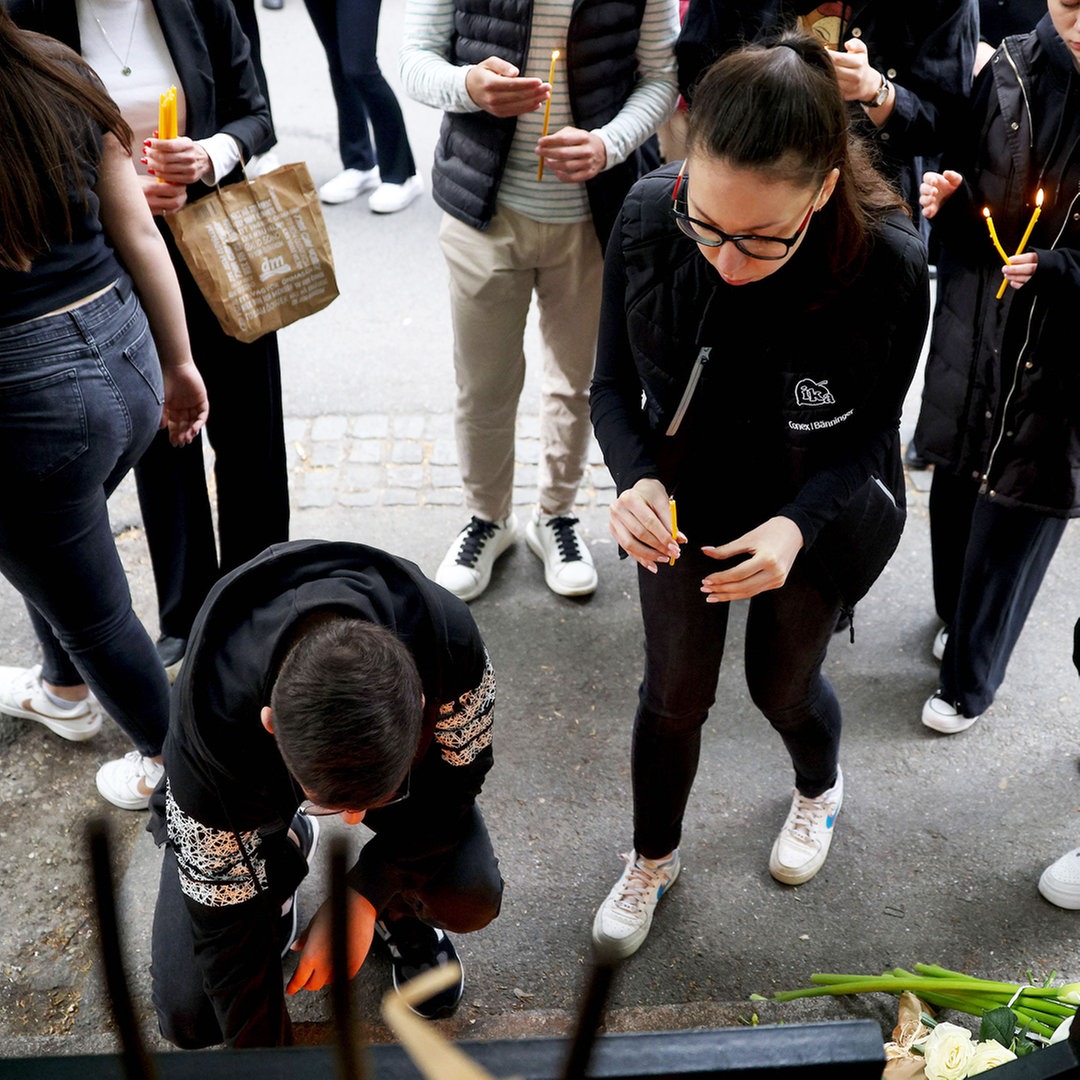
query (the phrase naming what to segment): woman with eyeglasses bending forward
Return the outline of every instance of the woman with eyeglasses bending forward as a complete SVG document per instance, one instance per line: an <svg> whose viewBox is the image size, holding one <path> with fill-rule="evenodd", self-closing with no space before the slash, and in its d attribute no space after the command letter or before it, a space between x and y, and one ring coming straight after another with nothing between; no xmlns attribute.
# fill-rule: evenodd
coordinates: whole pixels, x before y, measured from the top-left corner
<svg viewBox="0 0 1080 1080"><path fill-rule="evenodd" d="M593 425L619 493L610 513L610 532L637 565L645 638L645 666L633 732L634 843L621 876L595 915L592 938L601 956L629 957L646 938L658 900L679 874L681 825L698 760L702 727L714 698L731 600L750 599L744 661L750 696L785 742L795 770L794 798L768 862L774 879L793 886L811 879L824 863L844 791L839 759L841 708L821 668L838 619L865 594L896 548L906 515L898 427L903 401L917 362L929 312L926 253L899 195L875 172L852 134L831 62L814 38L788 32L770 46L750 46L723 57L701 79L690 118L687 157L644 178L630 191L608 248L597 363L591 395ZM677 527L668 496L677 498Z"/></svg>

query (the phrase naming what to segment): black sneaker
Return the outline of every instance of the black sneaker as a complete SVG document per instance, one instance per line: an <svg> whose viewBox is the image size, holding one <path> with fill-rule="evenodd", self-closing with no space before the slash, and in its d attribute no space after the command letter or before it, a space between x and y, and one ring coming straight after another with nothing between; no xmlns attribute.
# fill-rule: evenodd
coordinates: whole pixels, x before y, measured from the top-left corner
<svg viewBox="0 0 1080 1080"><path fill-rule="evenodd" d="M290 828L297 838L300 850L310 868L312 859L318 846L319 830L318 818L306 816L298 813L293 816ZM280 920L280 932L283 945L281 952L282 959L286 956L298 935L298 889L283 905Z"/></svg>
<svg viewBox="0 0 1080 1080"><path fill-rule="evenodd" d="M460 963L455 947L443 930L433 928L412 916L391 920L378 919L375 924L376 935L385 947L391 959L394 986L399 992L404 984L429 969L453 962ZM414 1013L428 1020L447 1018L456 1012L464 990L464 970L454 985L411 1008Z"/></svg>

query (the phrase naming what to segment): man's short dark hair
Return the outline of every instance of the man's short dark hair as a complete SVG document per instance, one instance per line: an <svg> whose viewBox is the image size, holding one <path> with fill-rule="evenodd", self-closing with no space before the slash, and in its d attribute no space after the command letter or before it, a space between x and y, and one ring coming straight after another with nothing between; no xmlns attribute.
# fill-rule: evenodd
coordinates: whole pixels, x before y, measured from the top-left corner
<svg viewBox="0 0 1080 1080"><path fill-rule="evenodd" d="M338 618L303 633L284 659L270 696L277 745L287 767L316 803L330 808L360 810L374 807L392 797L407 774L420 737L423 706L422 685L415 661L406 646L385 627L359 619Z"/></svg>

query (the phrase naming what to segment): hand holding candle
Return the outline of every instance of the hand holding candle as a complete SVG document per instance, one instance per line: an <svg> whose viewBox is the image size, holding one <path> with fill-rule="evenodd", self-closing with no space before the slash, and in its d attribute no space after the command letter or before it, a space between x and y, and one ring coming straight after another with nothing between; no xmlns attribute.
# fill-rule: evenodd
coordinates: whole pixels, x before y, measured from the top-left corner
<svg viewBox="0 0 1080 1080"><path fill-rule="evenodd" d="M541 136L541 138L545 137L548 133L551 103L551 96L553 92L556 62L560 55L559 50L554 50L551 55L551 59L548 82L552 86L552 90L549 94L545 105ZM537 181L542 180L544 169L544 162L542 156L538 164Z"/></svg>
<svg viewBox="0 0 1080 1080"><path fill-rule="evenodd" d="M1043 201L1043 191L1040 187L1037 193L1033 212L1026 229L1014 254L1018 256L1022 253L1041 214L1041 209ZM1001 300L1008 285L1008 279L1003 279L996 296L997 300Z"/></svg>

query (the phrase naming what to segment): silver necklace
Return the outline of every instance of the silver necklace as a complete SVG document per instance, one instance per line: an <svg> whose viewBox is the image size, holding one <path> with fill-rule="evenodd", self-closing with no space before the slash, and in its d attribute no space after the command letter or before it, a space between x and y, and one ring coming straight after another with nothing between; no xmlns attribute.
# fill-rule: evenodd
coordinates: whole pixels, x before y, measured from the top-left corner
<svg viewBox="0 0 1080 1080"><path fill-rule="evenodd" d="M101 33L107 46L121 65L121 74L126 77L133 73L128 61L130 57L133 39L142 0L137 0L134 6L134 12L125 55L121 56L113 44L90 0L86 0L91 14Z"/></svg>

